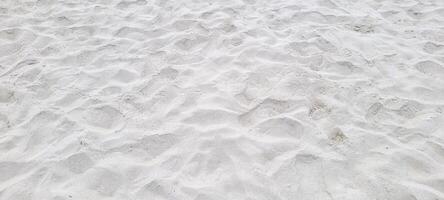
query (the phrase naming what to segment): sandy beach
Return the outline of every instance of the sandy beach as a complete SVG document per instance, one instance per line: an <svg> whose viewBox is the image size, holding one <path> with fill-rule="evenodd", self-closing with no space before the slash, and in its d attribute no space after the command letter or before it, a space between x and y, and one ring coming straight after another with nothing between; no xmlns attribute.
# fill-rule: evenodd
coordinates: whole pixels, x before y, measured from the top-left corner
<svg viewBox="0 0 444 200"><path fill-rule="evenodd" d="M444 0L113 0L1 0L0 5L0 200L444 200Z"/></svg>

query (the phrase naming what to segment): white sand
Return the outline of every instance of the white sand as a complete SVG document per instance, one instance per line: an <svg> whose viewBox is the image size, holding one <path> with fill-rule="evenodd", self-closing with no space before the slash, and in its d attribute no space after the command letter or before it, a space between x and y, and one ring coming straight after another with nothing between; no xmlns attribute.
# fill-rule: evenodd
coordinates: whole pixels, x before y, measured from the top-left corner
<svg viewBox="0 0 444 200"><path fill-rule="evenodd" d="M1 0L0 5L0 200L303 200L444 200L444 0L176 0L66 0Z"/></svg>

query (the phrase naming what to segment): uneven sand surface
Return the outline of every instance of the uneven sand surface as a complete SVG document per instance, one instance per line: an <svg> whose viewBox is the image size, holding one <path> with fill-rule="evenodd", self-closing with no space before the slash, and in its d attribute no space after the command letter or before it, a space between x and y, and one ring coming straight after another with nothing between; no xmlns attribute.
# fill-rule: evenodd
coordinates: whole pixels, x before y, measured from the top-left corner
<svg viewBox="0 0 444 200"><path fill-rule="evenodd" d="M1 0L0 5L0 200L368 200L444 200L444 0L124 0Z"/></svg>

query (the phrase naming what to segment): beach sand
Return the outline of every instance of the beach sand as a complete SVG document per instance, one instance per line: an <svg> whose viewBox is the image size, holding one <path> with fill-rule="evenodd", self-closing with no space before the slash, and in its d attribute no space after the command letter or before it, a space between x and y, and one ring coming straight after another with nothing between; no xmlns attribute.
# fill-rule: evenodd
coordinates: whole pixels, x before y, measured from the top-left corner
<svg viewBox="0 0 444 200"><path fill-rule="evenodd" d="M176 0L2 0L0 4L0 200L312 200L444 200L444 0Z"/></svg>

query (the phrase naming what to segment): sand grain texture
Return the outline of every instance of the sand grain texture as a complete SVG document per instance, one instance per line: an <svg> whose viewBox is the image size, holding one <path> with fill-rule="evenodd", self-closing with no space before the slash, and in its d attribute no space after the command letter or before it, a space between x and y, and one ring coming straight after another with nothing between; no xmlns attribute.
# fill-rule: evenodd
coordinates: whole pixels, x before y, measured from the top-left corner
<svg viewBox="0 0 444 200"><path fill-rule="evenodd" d="M216 0L212 1L196 0L2 0L0 4L0 200L226 200L444 200L444 1L440 0Z"/></svg>

